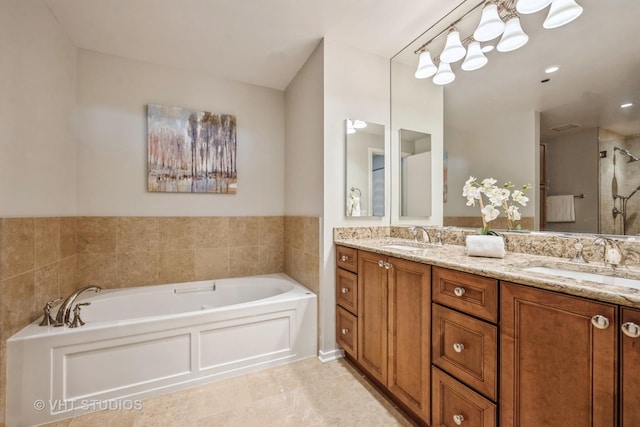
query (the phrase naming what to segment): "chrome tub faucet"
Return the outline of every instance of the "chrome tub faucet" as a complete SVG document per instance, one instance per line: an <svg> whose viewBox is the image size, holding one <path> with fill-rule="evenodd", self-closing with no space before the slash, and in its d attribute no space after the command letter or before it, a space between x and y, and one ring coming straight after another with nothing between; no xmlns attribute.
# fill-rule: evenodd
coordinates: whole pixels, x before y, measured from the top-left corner
<svg viewBox="0 0 640 427"><path fill-rule="evenodd" d="M101 291L101 287L91 285L79 289L74 292L67 298L63 302L58 310L55 321L54 326L71 325L71 312L74 304L77 298L83 293L87 291L92 291L97 292Z"/></svg>

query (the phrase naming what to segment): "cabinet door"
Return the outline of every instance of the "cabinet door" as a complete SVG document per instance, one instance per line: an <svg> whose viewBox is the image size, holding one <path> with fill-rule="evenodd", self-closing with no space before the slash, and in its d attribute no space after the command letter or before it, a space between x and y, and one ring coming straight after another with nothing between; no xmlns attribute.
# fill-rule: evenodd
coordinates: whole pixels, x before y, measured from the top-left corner
<svg viewBox="0 0 640 427"><path fill-rule="evenodd" d="M358 339L358 362L371 376L383 384L387 385L387 270L380 262L387 262L387 258L382 255L367 252L359 251L358 258Z"/></svg>
<svg viewBox="0 0 640 427"><path fill-rule="evenodd" d="M395 258L389 258L390 265L389 274L389 326L388 330L389 350L389 367L388 388L395 396L424 420L428 425L430 421L430 282L431 266Z"/></svg>
<svg viewBox="0 0 640 427"><path fill-rule="evenodd" d="M500 427L538 427L542 426L609 427L616 425L617 319L617 310L615 306L524 286L503 283L501 287L501 360ZM593 316L602 316L600 325L602 329L592 325ZM608 326L604 327L602 318L608 319Z"/></svg>
<svg viewBox="0 0 640 427"><path fill-rule="evenodd" d="M351 313L339 306L336 308L336 342L352 357L357 359L357 318Z"/></svg>
<svg viewBox="0 0 640 427"><path fill-rule="evenodd" d="M640 327L640 310L623 308L621 315L622 328L621 341L621 408L621 425L624 427L635 427L640 426L640 406L637 399L640 395L640 337L635 337L638 333L637 327Z"/></svg>

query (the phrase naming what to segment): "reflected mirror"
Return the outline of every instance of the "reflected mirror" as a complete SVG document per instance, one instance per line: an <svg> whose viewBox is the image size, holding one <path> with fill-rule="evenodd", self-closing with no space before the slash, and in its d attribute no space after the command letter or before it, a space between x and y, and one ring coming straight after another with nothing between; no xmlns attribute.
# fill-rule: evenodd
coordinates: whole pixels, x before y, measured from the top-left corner
<svg viewBox="0 0 640 427"><path fill-rule="evenodd" d="M636 43L635 25L640 12L640 2L633 0L576 0L585 10L576 20L558 28L548 29L542 27L550 8L531 14L519 15L522 28L529 38L525 45L511 52L498 52L495 48L500 37L481 43L482 47L493 50L485 53L489 63L476 71L461 70L462 60L451 65L456 80L445 86L435 86L431 78L414 80L443 91L444 150L447 154L447 181L444 186L450 191L443 208L443 224L476 227L479 216L477 210L465 205L466 201L461 195L464 182L471 175L480 179L492 177L501 182L511 181L518 187L529 182L535 186L528 193L531 202L522 211L522 228L540 230L610 234L639 234L640 176L640 133L640 43ZM418 63L417 49L467 14L457 26L462 40L472 35L481 15L481 1L464 1L450 14L392 59L392 110L394 101L394 63L409 66L415 71ZM446 37L439 37L428 45L434 59L444 50ZM559 196L561 211L569 210L569 215L559 215L553 210L559 205L552 196ZM550 66L559 67L554 73L544 72Z"/></svg>
<svg viewBox="0 0 640 427"><path fill-rule="evenodd" d="M426 217L431 215L431 135L421 132L417 132L401 128L399 137L400 145L400 177L401 190L400 194L401 202L401 217Z"/></svg>
<svg viewBox="0 0 640 427"><path fill-rule="evenodd" d="M385 146L384 125L373 123L357 119L345 119L346 147L346 217L363 217L372 216L383 217L385 212Z"/></svg>

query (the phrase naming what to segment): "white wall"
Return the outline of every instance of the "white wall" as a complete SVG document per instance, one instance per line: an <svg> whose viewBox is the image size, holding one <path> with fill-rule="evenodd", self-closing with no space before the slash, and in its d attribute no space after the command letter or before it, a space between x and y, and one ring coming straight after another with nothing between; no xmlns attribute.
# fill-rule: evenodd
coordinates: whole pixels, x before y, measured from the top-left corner
<svg viewBox="0 0 640 427"><path fill-rule="evenodd" d="M473 123L451 123L445 119L445 149L448 153L448 199L444 206L444 216L469 216L480 215L479 208L466 206L466 198L462 198L462 187L470 175L481 180L485 178L495 178L500 186L509 180L519 189L522 185L531 184L532 188L525 193L530 200L526 207L521 207L520 211L523 216L533 216L537 214L538 165L539 153L538 126L538 113L531 112L493 112L484 116L477 116Z"/></svg>
<svg viewBox="0 0 640 427"><path fill-rule="evenodd" d="M389 59L348 47L326 38L324 44L324 200L323 258L320 281L321 292L320 299L320 319L322 327L320 335L320 347L321 355L330 353L336 349L335 336L335 254L333 242L333 226L383 226L389 224L389 200L385 204L386 217L362 218L345 216L345 135L344 120L348 117L355 117L359 119L385 125L385 140L389 141L389 98L390 90ZM385 194L389 195L389 156L387 151L385 161Z"/></svg>
<svg viewBox="0 0 640 427"><path fill-rule="evenodd" d="M284 211L284 94L279 91L227 80L204 74L175 69L79 49L77 71L77 140L77 195L79 215L137 215L141 216L236 215L282 215ZM236 195L175 193L151 193L146 191L147 149L147 122L146 105L151 103L200 109L216 113L234 114L237 118L238 162L238 190Z"/></svg>
<svg viewBox="0 0 640 427"><path fill-rule="evenodd" d="M432 83L431 79L417 79L413 76L416 68L393 60L392 65L392 96L391 113L392 117L391 142L391 162L392 168L393 194L400 194L400 130L402 129L429 134L431 142L431 177L430 181L431 211L430 216L418 218L400 217L400 197L392 199L391 215L393 224L421 224L442 225L443 217L443 201L442 197L443 179L443 158L444 118L443 87Z"/></svg>
<svg viewBox="0 0 640 427"><path fill-rule="evenodd" d="M76 49L61 27L42 1L4 0L0 4L0 105L0 216L62 216L75 214L75 144L72 118L75 101L75 79Z"/></svg>
<svg viewBox="0 0 640 427"><path fill-rule="evenodd" d="M285 123L286 128L285 137L285 214L293 216L322 216L323 201L321 196L323 192L323 107L324 103L323 84L323 42L320 43L289 85L285 92Z"/></svg>

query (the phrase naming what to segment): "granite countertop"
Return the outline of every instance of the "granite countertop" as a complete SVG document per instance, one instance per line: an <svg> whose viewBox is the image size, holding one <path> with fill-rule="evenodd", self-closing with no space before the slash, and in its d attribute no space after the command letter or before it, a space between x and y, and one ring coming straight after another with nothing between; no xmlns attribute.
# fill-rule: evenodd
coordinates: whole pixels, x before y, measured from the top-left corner
<svg viewBox="0 0 640 427"><path fill-rule="evenodd" d="M611 284L603 284L591 281L526 271L526 268L540 266L608 275L614 274L614 270L600 263L579 264L571 263L569 259L512 252L507 252L504 258L469 257L466 253L466 247L449 243L441 246L426 244L412 251L384 247L391 244L414 245L410 240L384 237L369 239L334 239L335 244L441 267L448 268L558 292L631 307L640 308L640 289ZM640 267L616 269L615 274L621 277L640 279Z"/></svg>

